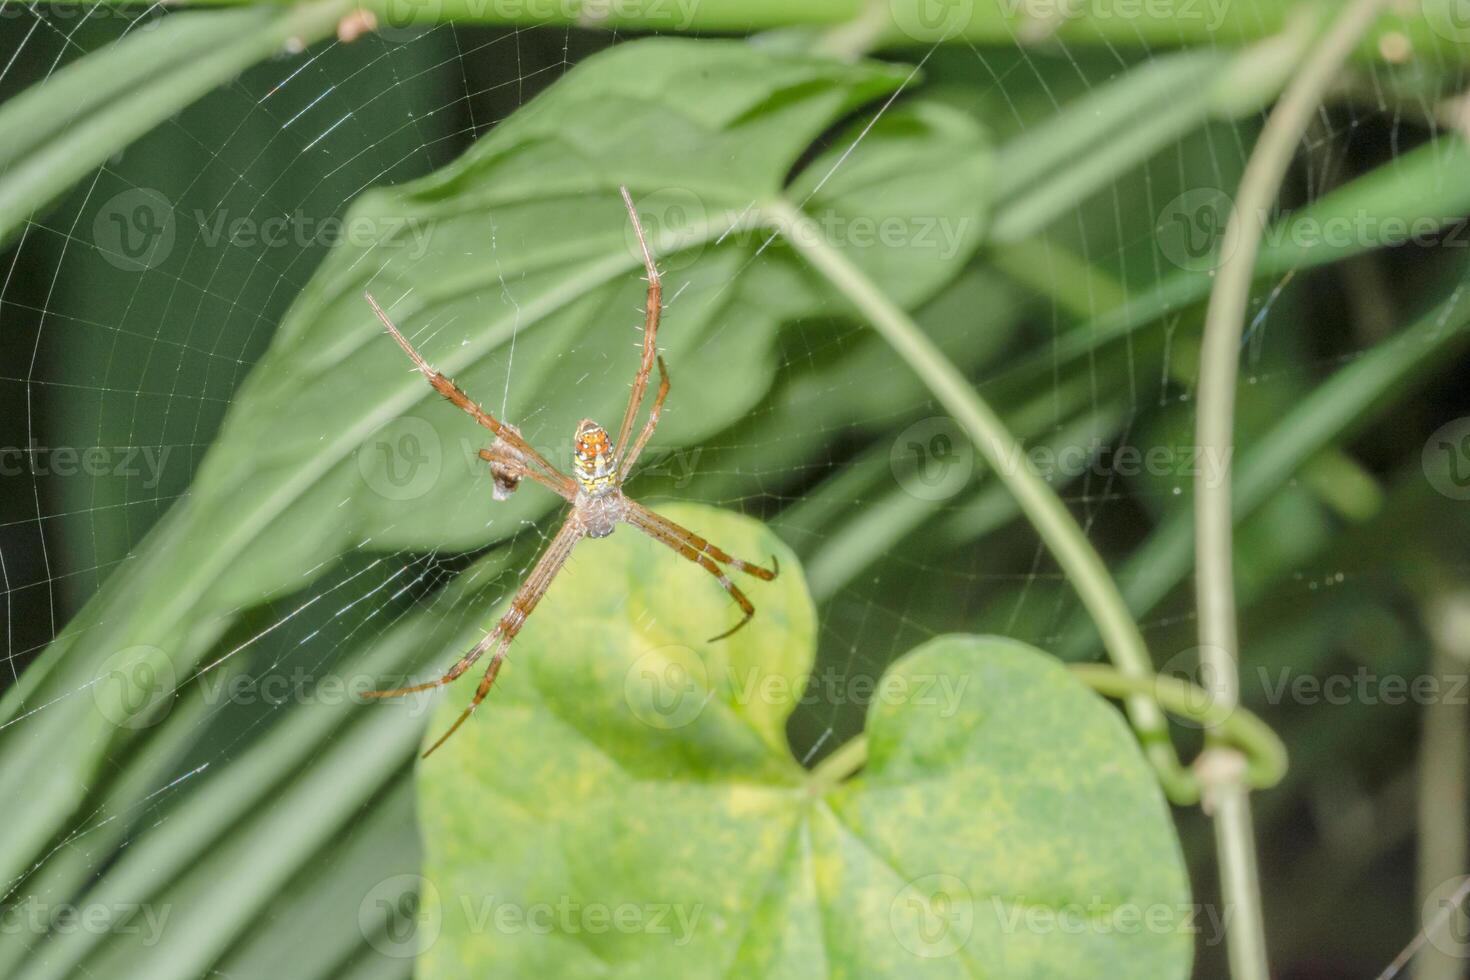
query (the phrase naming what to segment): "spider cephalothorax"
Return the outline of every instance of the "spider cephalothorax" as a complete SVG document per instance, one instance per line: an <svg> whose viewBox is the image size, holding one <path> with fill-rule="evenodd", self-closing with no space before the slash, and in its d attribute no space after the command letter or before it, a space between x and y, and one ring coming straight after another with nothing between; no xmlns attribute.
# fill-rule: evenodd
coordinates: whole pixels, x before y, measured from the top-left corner
<svg viewBox="0 0 1470 980"><path fill-rule="evenodd" d="M515 595L496 627L437 680L398 689L369 692L368 697L392 697L446 685L461 676L483 653L495 650L471 702L451 728L424 755L431 753L457 730L489 693L509 646L582 537L607 537L620 522L628 524L711 573L744 613L736 625L711 639L723 639L745 624L754 614L754 605L731 580L722 565L768 582L778 575L774 561L770 570L731 556L693 532L625 497L621 488L656 427L669 386L666 368L654 345L661 312L661 282L629 192L620 189L636 234L648 279L642 357L615 446L602 426L586 418L578 426L574 442L573 476L565 475L525 440L517 428L490 415L451 380L431 367L370 295L366 297L382 324L438 392L497 436L493 444L478 454L490 464L495 499L502 500L514 492L522 479L530 479L558 494L571 505L571 512ZM635 439L632 432L655 362L661 379L648 417Z"/></svg>

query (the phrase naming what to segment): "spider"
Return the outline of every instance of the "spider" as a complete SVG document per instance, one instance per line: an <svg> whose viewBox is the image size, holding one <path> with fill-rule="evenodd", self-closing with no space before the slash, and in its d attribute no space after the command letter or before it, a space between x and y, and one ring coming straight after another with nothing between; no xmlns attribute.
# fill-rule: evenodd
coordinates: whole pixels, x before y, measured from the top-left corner
<svg viewBox="0 0 1470 980"><path fill-rule="evenodd" d="M579 422L574 436L573 477L561 472L523 438L517 428L487 413L450 379L433 368L394 324L369 292L364 296L381 323L437 392L496 435L493 444L478 455L491 465L494 499L505 500L524 478L532 479L572 504L564 522L513 597L508 610L489 633L437 680L396 689L368 692L370 698L397 697L448 685L465 673L487 650L494 650L472 700L451 727L423 755L427 758L464 724L489 693L512 642L582 538L604 538L620 523L628 524L711 572L744 613L739 622L709 641L724 639L748 623L756 608L720 565L726 565L766 582L775 579L780 568L773 554L770 569L735 558L695 533L627 498L621 489L657 425L670 386L666 366L655 345L662 307L660 278L628 188L619 187L640 248L648 282L641 360L614 447L605 429L589 418ZM660 381L648 418L629 449L629 440L656 360Z"/></svg>

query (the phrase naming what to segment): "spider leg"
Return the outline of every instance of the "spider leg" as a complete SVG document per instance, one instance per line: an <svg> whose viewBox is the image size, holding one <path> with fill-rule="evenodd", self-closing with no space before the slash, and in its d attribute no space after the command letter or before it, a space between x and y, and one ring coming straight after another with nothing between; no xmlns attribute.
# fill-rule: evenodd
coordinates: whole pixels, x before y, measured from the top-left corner
<svg viewBox="0 0 1470 980"><path fill-rule="evenodd" d="M493 493L496 500L506 500L516 488L521 479L530 478L571 501L575 494L567 492L561 484L554 482L544 474L528 467L520 455L498 443L488 448L479 450L478 456L490 464L494 483Z"/></svg>
<svg viewBox="0 0 1470 980"><path fill-rule="evenodd" d="M621 185L620 190L642 252L648 284L642 356L640 365L619 431L615 452L616 458L622 459L639 409L645 394L656 356L656 338L662 306L661 299L661 281L636 209L627 188ZM650 435L652 430L651 425L644 430Z"/></svg>
<svg viewBox="0 0 1470 980"><path fill-rule="evenodd" d="M709 638L708 642L714 642L729 636L747 624L754 615L756 609L750 601L711 557L697 550L691 545L677 539L651 524L634 523L637 527L659 542L664 544L685 558L696 563L716 577L720 585L741 608L743 616L732 628Z"/></svg>
<svg viewBox="0 0 1470 980"><path fill-rule="evenodd" d="M699 552L708 556L717 562L728 565L742 572L765 581L775 580L779 573L779 563L775 555L771 555L772 567L768 569L732 556L711 543L705 538L634 501L625 499L625 509L630 514L629 521L637 525L652 524L673 538L689 545Z"/></svg>
<svg viewBox="0 0 1470 980"><path fill-rule="evenodd" d="M468 670L486 650L491 648L501 636L501 627L498 623L496 628L488 634L457 662L441 677L435 680L405 687L366 692L362 695L367 698L380 699L393 698L429 690L450 684Z"/></svg>
<svg viewBox="0 0 1470 980"><path fill-rule="evenodd" d="M767 581L775 578L778 570L769 570L734 558L699 536L631 501L625 501L625 520L689 560L699 565L716 577L722 587L740 607L744 615L732 628L709 639L709 643L726 638L748 623L755 613L754 606L739 587L735 585L717 562L722 562Z"/></svg>
<svg viewBox="0 0 1470 980"><path fill-rule="evenodd" d="M663 404L669 392L670 384L664 360L660 355L657 359L660 377L660 382L650 414L627 456L619 459L619 483L625 481L631 473L632 469L658 424Z"/></svg>
<svg viewBox="0 0 1470 980"><path fill-rule="evenodd" d="M370 293L364 293L365 298L384 327L410 358L420 372L440 394L516 450L528 465L535 464L545 471L548 481L541 481L569 500L575 495L575 485L571 479L556 468L523 439L515 428L497 419L472 400L455 382L432 367L392 322L386 313Z"/></svg>
<svg viewBox="0 0 1470 980"><path fill-rule="evenodd" d="M437 749L464 723L487 696L496 678L511 643L548 589L556 575L564 565L584 531L580 521L570 517L563 525L511 600L510 606L490 633L438 680L402 688L367 693L367 697L380 698L393 697L443 686L458 678L487 650L494 647L495 651L471 702L445 734L424 753L425 758Z"/></svg>

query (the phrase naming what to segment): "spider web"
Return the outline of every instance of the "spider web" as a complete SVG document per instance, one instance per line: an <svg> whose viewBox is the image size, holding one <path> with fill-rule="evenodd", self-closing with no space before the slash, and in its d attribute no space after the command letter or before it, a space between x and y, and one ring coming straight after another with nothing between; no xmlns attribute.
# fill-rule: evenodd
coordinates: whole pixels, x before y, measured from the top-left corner
<svg viewBox="0 0 1470 980"><path fill-rule="evenodd" d="M14 683L110 576L123 575L142 537L184 497L242 382L325 254L329 227L364 190L425 175L446 164L589 54L625 37L575 30L446 27L372 33L350 44L331 41L254 68L129 147L26 227L7 251L0 291L0 447L27 460L0 497L0 615L4 615L6 681ZM781 331L776 386L746 420L711 439L670 494L758 516L785 538L811 573L820 619L816 683L790 725L794 752L810 765L860 729L866 689L895 658L927 638L952 631L1004 633L1053 650L1074 643L1080 608L1064 576L954 427L895 357L846 373L821 370L875 340L833 301L830 322L790 324ZM1029 275L982 250L960 279L918 312L922 326L955 321L983 303L990 337L961 364L983 395L1012 397L1024 363L1046 365L1017 406L1029 443L1085 446L1089 465L1057 486L1108 565L1118 569L1190 487L1184 472L1118 473L1117 447L1187 447L1198 319L1168 311L1158 344L1131 339L1073 371L1057 351L1076 325L1143 298L1180 269L1158 244L1163 215L1185 193L1235 187L1261 113L1198 125L1057 215L1030 254ZM197 709L197 738L159 763L126 809L95 811L7 891L16 902L58 856L79 854L98 878L130 846L168 826L195 793L261 744L344 654L424 609L452 628L486 618L487 600L510 595L555 524L541 519L518 527L499 566L476 564L482 553L381 551L371 543L303 575L304 589L239 613L200 671L178 686L244 684L251 697L216 697ZM1430 288L1423 249L1407 248L1319 272L1294 263L1257 289L1242 357L1241 430L1257 434L1322 379L1356 362L1411 318L1414 288ZM1002 148L1069 106L1174 52L1141 40L1128 44L954 45L908 53L926 69L910 89L978 115ZM1464 80L1456 66L1432 62L1417 73L1367 59L1321 112L1300 151L1285 194L1291 205L1310 205L1362 173L1454 136L1445 116ZM1304 522L1275 566L1255 569L1269 585L1252 614L1281 637L1322 628L1384 586L1373 566L1332 541L1352 503L1329 491L1294 485L1272 519ZM126 13L8 4L0 8L0 90L7 98L88 52L166 16L158 7ZM416 855L405 763L371 793L309 865L319 877L364 861L410 874ZM1330 817L1346 797L1361 815L1401 792L1359 772L1332 786L1308 778L1264 824L1263 834L1326 862L1354 828ZM879 413L818 421L821 448L793 462L722 469L716 461L782 442L775 400L800 383L860 407L866 390L909 392ZM1412 438L1370 430L1337 472L1391 482L1416 466L1424 437L1466 406L1448 385L1406 415ZM1412 883L1402 877L1356 912L1400 925L1367 950L1332 930L1331 948L1346 961L1387 961L1407 923ZM1193 647L1190 602L1177 593L1142 619L1158 661ZM502 389L471 393L504 407L519 384L515 339L501 350ZM259 951L242 939L211 969L246 976ZM330 732L300 760L304 772L352 747ZM298 874L280 886L283 908L307 907L311 889ZM483 260L497 270L509 249L493 225L486 229ZM667 329L677 324L683 279L666 274ZM34 726L53 704L29 702L6 727ZM260 240L265 218L289 219L282 240ZM1361 874L1393 854L1393 840L1356 865ZM1274 901L1287 902L1302 885L1267 883ZM1405 770L1410 753L1402 745L1383 771ZM1309 831L1289 829L1306 812L1323 822ZM874 547L877 525L904 531ZM365 962L355 951L321 971ZM1202 970L1218 969L1218 950L1205 950ZM143 233L141 249L116 236Z"/></svg>

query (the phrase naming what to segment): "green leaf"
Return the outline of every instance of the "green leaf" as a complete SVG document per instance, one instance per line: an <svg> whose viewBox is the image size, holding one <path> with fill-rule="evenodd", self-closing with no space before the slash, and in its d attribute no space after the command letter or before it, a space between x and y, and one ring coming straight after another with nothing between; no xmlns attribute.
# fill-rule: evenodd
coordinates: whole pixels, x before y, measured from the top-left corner
<svg viewBox="0 0 1470 980"><path fill-rule="evenodd" d="M757 524L728 513L684 505L663 512L739 556L780 555L783 574L774 583L748 582L756 618L726 641L707 643L737 613L707 573L634 532L583 543L513 647L511 661L482 713L418 769L426 861L419 976L913 976L1185 976L1189 966L1188 889L1167 807L1122 718L1041 651L996 637L943 636L904 656L870 687L852 686L837 696L869 697L869 761L863 774L839 784L798 764L784 741L784 721L807 690L816 621L799 569L785 546ZM429 731L433 739L470 695L460 684Z"/></svg>
<svg viewBox="0 0 1470 980"><path fill-rule="evenodd" d="M485 469L473 457L487 436L423 385L373 320L360 294L372 287L436 363L558 459L578 417L616 419L627 391L644 285L616 185L626 183L640 200L671 285L662 341L676 386L658 440L665 445L692 442L729 424L762 397L775 371L773 336L799 287L771 288L794 278L789 257L761 248L764 235L717 237L755 201L777 195L813 140L847 113L894 89L905 75L895 68L766 53L735 42L630 43L587 60L440 172L406 187L368 192L350 211L345 225L374 232L335 249L296 302L270 349L242 389L193 487L58 641L6 695L3 714L11 719L34 703L53 705L21 728L0 729L0 792L27 805L11 821L16 846L0 863L0 878L13 881L45 853L46 840L86 812L87 774L140 735L101 719L91 697L76 698L111 655L144 646L186 678L239 610L307 586L334 556L353 548L469 549L511 535L555 502L545 494L524 493L493 509ZM81 775L74 782L49 782L44 799L22 789L59 764Z"/></svg>
<svg viewBox="0 0 1470 980"><path fill-rule="evenodd" d="M35 213L136 138L244 70L280 52L289 43L299 46L327 35L352 7L344 0L317 0L284 10L269 8L174 15L143 27L93 56L85 57L0 108L0 130L8 134L0 154L0 244L10 240Z"/></svg>

